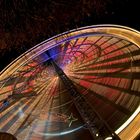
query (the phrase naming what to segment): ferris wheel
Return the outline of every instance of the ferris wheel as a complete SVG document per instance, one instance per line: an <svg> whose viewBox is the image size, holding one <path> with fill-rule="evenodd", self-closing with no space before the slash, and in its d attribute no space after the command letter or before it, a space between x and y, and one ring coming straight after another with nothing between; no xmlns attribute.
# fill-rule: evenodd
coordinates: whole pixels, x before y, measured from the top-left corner
<svg viewBox="0 0 140 140"><path fill-rule="evenodd" d="M29 50L15 60L2 71L0 77L0 126L0 131L8 132L14 135L19 139L23 140L24 139L55 139L60 137L68 140L74 138L77 134L77 138L100 139L119 139L118 135L138 114L140 110L139 101L140 103L140 63L139 65L140 57L139 39L140 35L139 32L126 27L114 25L98 25L96 26L90 26L69 31L56 36L42 42Z"/></svg>

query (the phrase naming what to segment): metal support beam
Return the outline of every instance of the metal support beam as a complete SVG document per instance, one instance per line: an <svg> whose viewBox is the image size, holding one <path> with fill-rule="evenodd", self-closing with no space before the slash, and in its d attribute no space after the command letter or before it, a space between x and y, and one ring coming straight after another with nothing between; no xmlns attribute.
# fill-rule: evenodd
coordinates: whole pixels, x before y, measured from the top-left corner
<svg viewBox="0 0 140 140"><path fill-rule="evenodd" d="M120 139L111 129L108 125L101 117L86 99L83 95L78 92L75 86L72 82L63 71L54 61L51 57L51 62L55 70L59 77L62 81L64 85L69 92L72 97L72 99L74 103L82 118L86 124L86 125L90 132L93 138L93 139L98 140L106 140L110 139L115 140L120 140ZM48 51L46 54L49 54ZM47 55L49 56L51 55Z"/></svg>

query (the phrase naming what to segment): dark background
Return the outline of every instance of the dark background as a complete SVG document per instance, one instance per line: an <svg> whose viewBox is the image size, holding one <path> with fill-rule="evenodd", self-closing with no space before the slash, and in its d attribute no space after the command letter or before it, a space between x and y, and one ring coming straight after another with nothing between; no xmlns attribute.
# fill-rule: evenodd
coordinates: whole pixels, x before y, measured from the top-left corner
<svg viewBox="0 0 140 140"><path fill-rule="evenodd" d="M0 71L13 60L21 54L30 48L44 40L45 40L53 36L68 30L80 27L89 25L104 24L116 24L121 25L128 26L135 29L140 31L140 11L139 4L137 0L0 0Z"/></svg>

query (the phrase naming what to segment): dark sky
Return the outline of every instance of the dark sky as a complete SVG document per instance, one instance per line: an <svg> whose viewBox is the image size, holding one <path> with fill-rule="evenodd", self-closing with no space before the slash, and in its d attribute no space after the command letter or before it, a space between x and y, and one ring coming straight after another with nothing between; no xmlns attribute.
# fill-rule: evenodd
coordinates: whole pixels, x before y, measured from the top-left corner
<svg viewBox="0 0 140 140"><path fill-rule="evenodd" d="M8 64L18 56L30 48L44 40L48 39L50 37L68 30L80 27L89 25L104 24L116 24L128 26L135 29L140 31L140 14L138 6L139 6L137 0L9 0L0 0L0 54L1 52L0 59L0 71Z"/></svg>

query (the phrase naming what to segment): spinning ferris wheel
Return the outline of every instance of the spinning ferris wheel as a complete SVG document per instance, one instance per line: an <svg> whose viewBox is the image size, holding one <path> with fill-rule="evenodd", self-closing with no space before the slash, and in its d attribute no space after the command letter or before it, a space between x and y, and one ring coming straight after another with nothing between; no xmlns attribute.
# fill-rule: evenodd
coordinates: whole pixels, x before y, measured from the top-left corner
<svg viewBox="0 0 140 140"><path fill-rule="evenodd" d="M0 79L0 131L4 132L8 132L16 136L20 140L26 139L30 140L39 139L69 139L67 140L76 139L95 139L121 139L118 137L122 137L121 133L127 126L138 114L140 110L139 101L140 103L140 52L139 43L140 34L135 30L125 27L113 25L101 25L97 26L91 26L69 31L44 41L29 50L19 57L9 65L1 72Z"/></svg>

